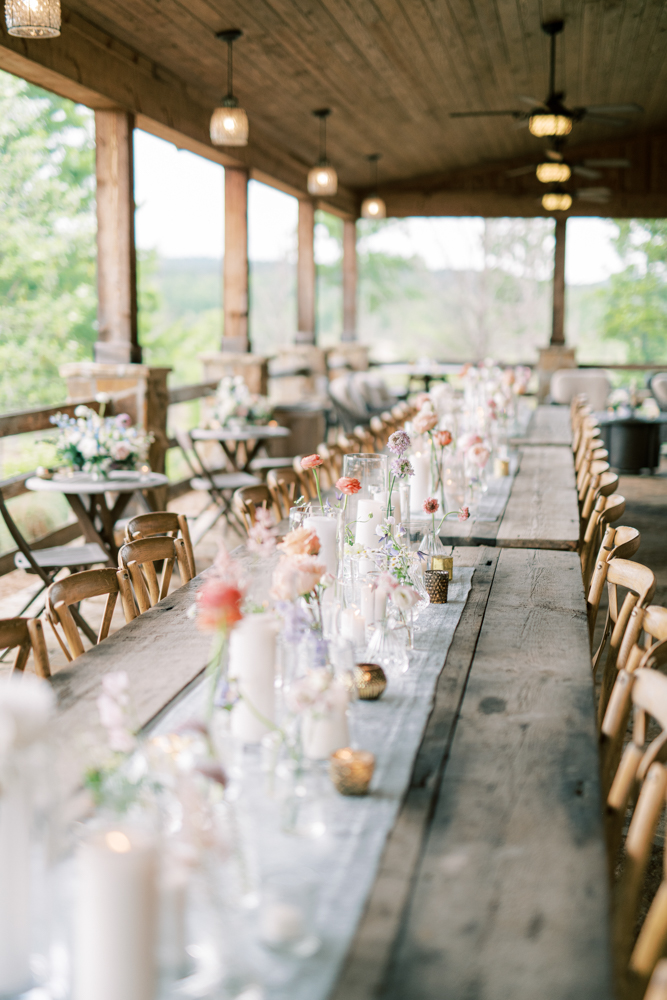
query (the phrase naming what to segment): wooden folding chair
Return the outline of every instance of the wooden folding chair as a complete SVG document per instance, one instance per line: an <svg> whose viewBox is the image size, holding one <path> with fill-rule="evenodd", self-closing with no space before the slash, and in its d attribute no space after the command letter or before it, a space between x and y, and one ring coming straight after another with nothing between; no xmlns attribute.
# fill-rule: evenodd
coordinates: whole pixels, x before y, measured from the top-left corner
<svg viewBox="0 0 667 1000"><path fill-rule="evenodd" d="M608 641L598 708L598 720L601 727L618 670L625 668L625 661L631 647L626 643L624 647L624 656L622 660L619 655L632 610L635 606L646 607L652 599L656 584L655 576L649 568L629 560L616 558L608 565L607 578L609 609L609 617L611 632ZM620 609L618 605L618 587L627 591ZM632 638L632 643L637 642L638 632Z"/></svg>
<svg viewBox="0 0 667 1000"><path fill-rule="evenodd" d="M257 508L263 508L274 512L276 517L273 498L267 484L260 484L255 486L248 486L236 491L233 498L234 511L248 533L255 523Z"/></svg>
<svg viewBox="0 0 667 1000"><path fill-rule="evenodd" d="M294 468L289 469L271 470L267 476L267 486L272 497L273 507L280 520L289 518L290 508L296 505L297 500L303 496L301 479Z"/></svg>
<svg viewBox="0 0 667 1000"><path fill-rule="evenodd" d="M592 649L595 628L601 597L607 577L608 563L615 558L630 559L638 550L641 539L640 533L637 529L627 526L615 526L607 524L602 542L599 549L587 595L587 612L589 631L589 641ZM605 644L603 639L599 649ZM594 666L597 658L597 654L594 658Z"/></svg>
<svg viewBox="0 0 667 1000"><path fill-rule="evenodd" d="M46 614L57 640L67 659L71 661L84 653L84 647L70 608L87 599L107 595L103 616L95 644L100 643L107 637L118 597L120 593L126 623L137 617L128 573L126 569L117 570L108 568L85 571L71 575L52 584L47 591Z"/></svg>
<svg viewBox="0 0 667 1000"><path fill-rule="evenodd" d="M119 552L119 563L121 568L129 571L140 614L145 612L168 595L174 564L177 559L182 585L190 581L191 577L188 557L183 539L164 536L152 536L123 544ZM158 572L155 564L163 562L161 580L158 582Z"/></svg>
<svg viewBox="0 0 667 1000"><path fill-rule="evenodd" d="M196 575L195 559L186 515L166 511L142 513L130 519L126 526L126 541L130 542L136 539L159 535L166 535L173 538L182 537L189 563L191 578Z"/></svg>
<svg viewBox="0 0 667 1000"><path fill-rule="evenodd" d="M41 621L35 617L31 619L18 617L16 618L0 620L0 649L7 650L18 647L13 671L24 671L31 651L33 652L35 671L37 675L47 679L51 675L49 659Z"/></svg>
<svg viewBox="0 0 667 1000"><path fill-rule="evenodd" d="M357 443L359 453L375 453L375 440L373 434L367 429L360 425L357 425L350 434L352 441Z"/></svg>

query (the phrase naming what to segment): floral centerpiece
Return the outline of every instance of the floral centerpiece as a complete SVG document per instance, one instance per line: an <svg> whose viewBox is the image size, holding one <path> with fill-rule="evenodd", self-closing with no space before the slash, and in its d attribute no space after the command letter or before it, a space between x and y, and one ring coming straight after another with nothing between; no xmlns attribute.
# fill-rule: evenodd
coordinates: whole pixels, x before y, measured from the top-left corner
<svg viewBox="0 0 667 1000"><path fill-rule="evenodd" d="M132 425L130 416L125 412L112 417L103 415L107 399L100 394L100 414L85 405L76 406L73 417L59 412L49 419L60 430L55 442L60 461L70 468L104 476L112 469L134 470L138 465L146 462L149 448L154 439L153 435L144 433L141 429Z"/></svg>
<svg viewBox="0 0 667 1000"><path fill-rule="evenodd" d="M272 410L268 397L251 393L242 376L227 376L222 378L217 388L214 412L214 422L216 426L225 427L237 424L249 424L262 425L267 423L271 418Z"/></svg>

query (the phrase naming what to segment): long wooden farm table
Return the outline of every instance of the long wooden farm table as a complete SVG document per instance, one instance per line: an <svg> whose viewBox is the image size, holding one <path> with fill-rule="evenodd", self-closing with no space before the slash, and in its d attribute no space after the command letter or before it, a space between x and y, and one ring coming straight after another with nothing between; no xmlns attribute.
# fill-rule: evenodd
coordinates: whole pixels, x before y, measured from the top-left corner
<svg viewBox="0 0 667 1000"><path fill-rule="evenodd" d="M407 787L391 814L392 822L382 843L368 836L368 864L360 869L363 892L358 910L350 909L339 860L348 856L341 840L336 863L325 883L330 908L355 915L344 948L333 944L298 968L285 993L268 988L266 1000L444 1000L565 1000L572 997L611 1000L607 896L588 639L579 561L575 553L477 546L454 549L455 566L472 584L455 632L444 635L436 607L424 612L427 628L418 635L419 654L406 677L417 671L411 698L419 700L419 672L435 670ZM130 674L138 724L168 727L197 696L210 641L187 615L201 576L91 650L52 680L61 704L56 731L66 749L63 776L73 790L84 768L83 737L98 732L96 703L102 674L123 668ZM352 811L368 809L372 802L347 799L333 805L344 812L341 837L356 825ZM376 792L378 812L391 808L392 770L385 765L382 787Z"/></svg>

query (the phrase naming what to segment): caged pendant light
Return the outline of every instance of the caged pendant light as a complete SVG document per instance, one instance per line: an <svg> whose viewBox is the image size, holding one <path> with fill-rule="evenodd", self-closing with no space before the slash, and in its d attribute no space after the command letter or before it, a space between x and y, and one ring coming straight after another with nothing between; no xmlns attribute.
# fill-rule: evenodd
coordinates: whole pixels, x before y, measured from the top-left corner
<svg viewBox="0 0 667 1000"><path fill-rule="evenodd" d="M367 157L371 166L372 175L371 180L373 193L364 199L361 206L361 217L367 219L382 219L386 218L386 206L384 200L377 195L378 179L378 163L381 154L374 153Z"/></svg>
<svg viewBox="0 0 667 1000"><path fill-rule="evenodd" d="M13 36L29 38L53 38L59 36L61 32L61 17L60 0L5 0L5 16L8 33Z"/></svg>
<svg viewBox="0 0 667 1000"><path fill-rule="evenodd" d="M562 183L568 181L571 176L571 169L566 163L560 162L543 162L538 165L536 169L536 175L538 180L543 183Z"/></svg>
<svg viewBox="0 0 667 1000"><path fill-rule="evenodd" d="M328 162L326 156L326 119L332 113L329 108L315 110L313 114L320 120L320 153L318 164L309 171L307 181L308 192L312 195L319 196L336 195L338 183L336 171Z"/></svg>
<svg viewBox="0 0 667 1000"><path fill-rule="evenodd" d="M566 211L572 206L572 198L569 193L562 191L553 191L542 196L542 206L547 211Z"/></svg>
<svg viewBox="0 0 667 1000"><path fill-rule="evenodd" d="M211 118L210 127L210 136L214 145L223 146L244 146L248 144L249 127L247 113L239 107L237 98L233 95L233 43L242 36L243 32L237 28L218 32L215 36L228 43L228 83L227 94L222 102L222 106L215 109Z"/></svg>

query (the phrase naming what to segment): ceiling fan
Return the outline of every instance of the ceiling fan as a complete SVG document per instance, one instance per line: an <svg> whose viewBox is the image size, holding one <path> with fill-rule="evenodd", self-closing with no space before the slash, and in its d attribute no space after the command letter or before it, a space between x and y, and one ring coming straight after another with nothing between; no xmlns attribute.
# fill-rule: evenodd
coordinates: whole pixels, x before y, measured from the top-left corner
<svg viewBox="0 0 667 1000"><path fill-rule="evenodd" d="M563 137L571 132L573 124L584 120L618 126L627 124L627 119L609 116L621 114L635 114L643 112L643 108L637 104L593 105L571 108L566 107L563 102L564 92L555 92L555 71L556 37L563 31L564 23L561 19L542 24L542 29L550 38L549 94L545 102L532 97L517 95L517 99L531 107L530 111L513 109L507 110L450 112L450 117L455 118L493 116L511 116L515 120L517 127L528 126L532 134L539 137Z"/></svg>

